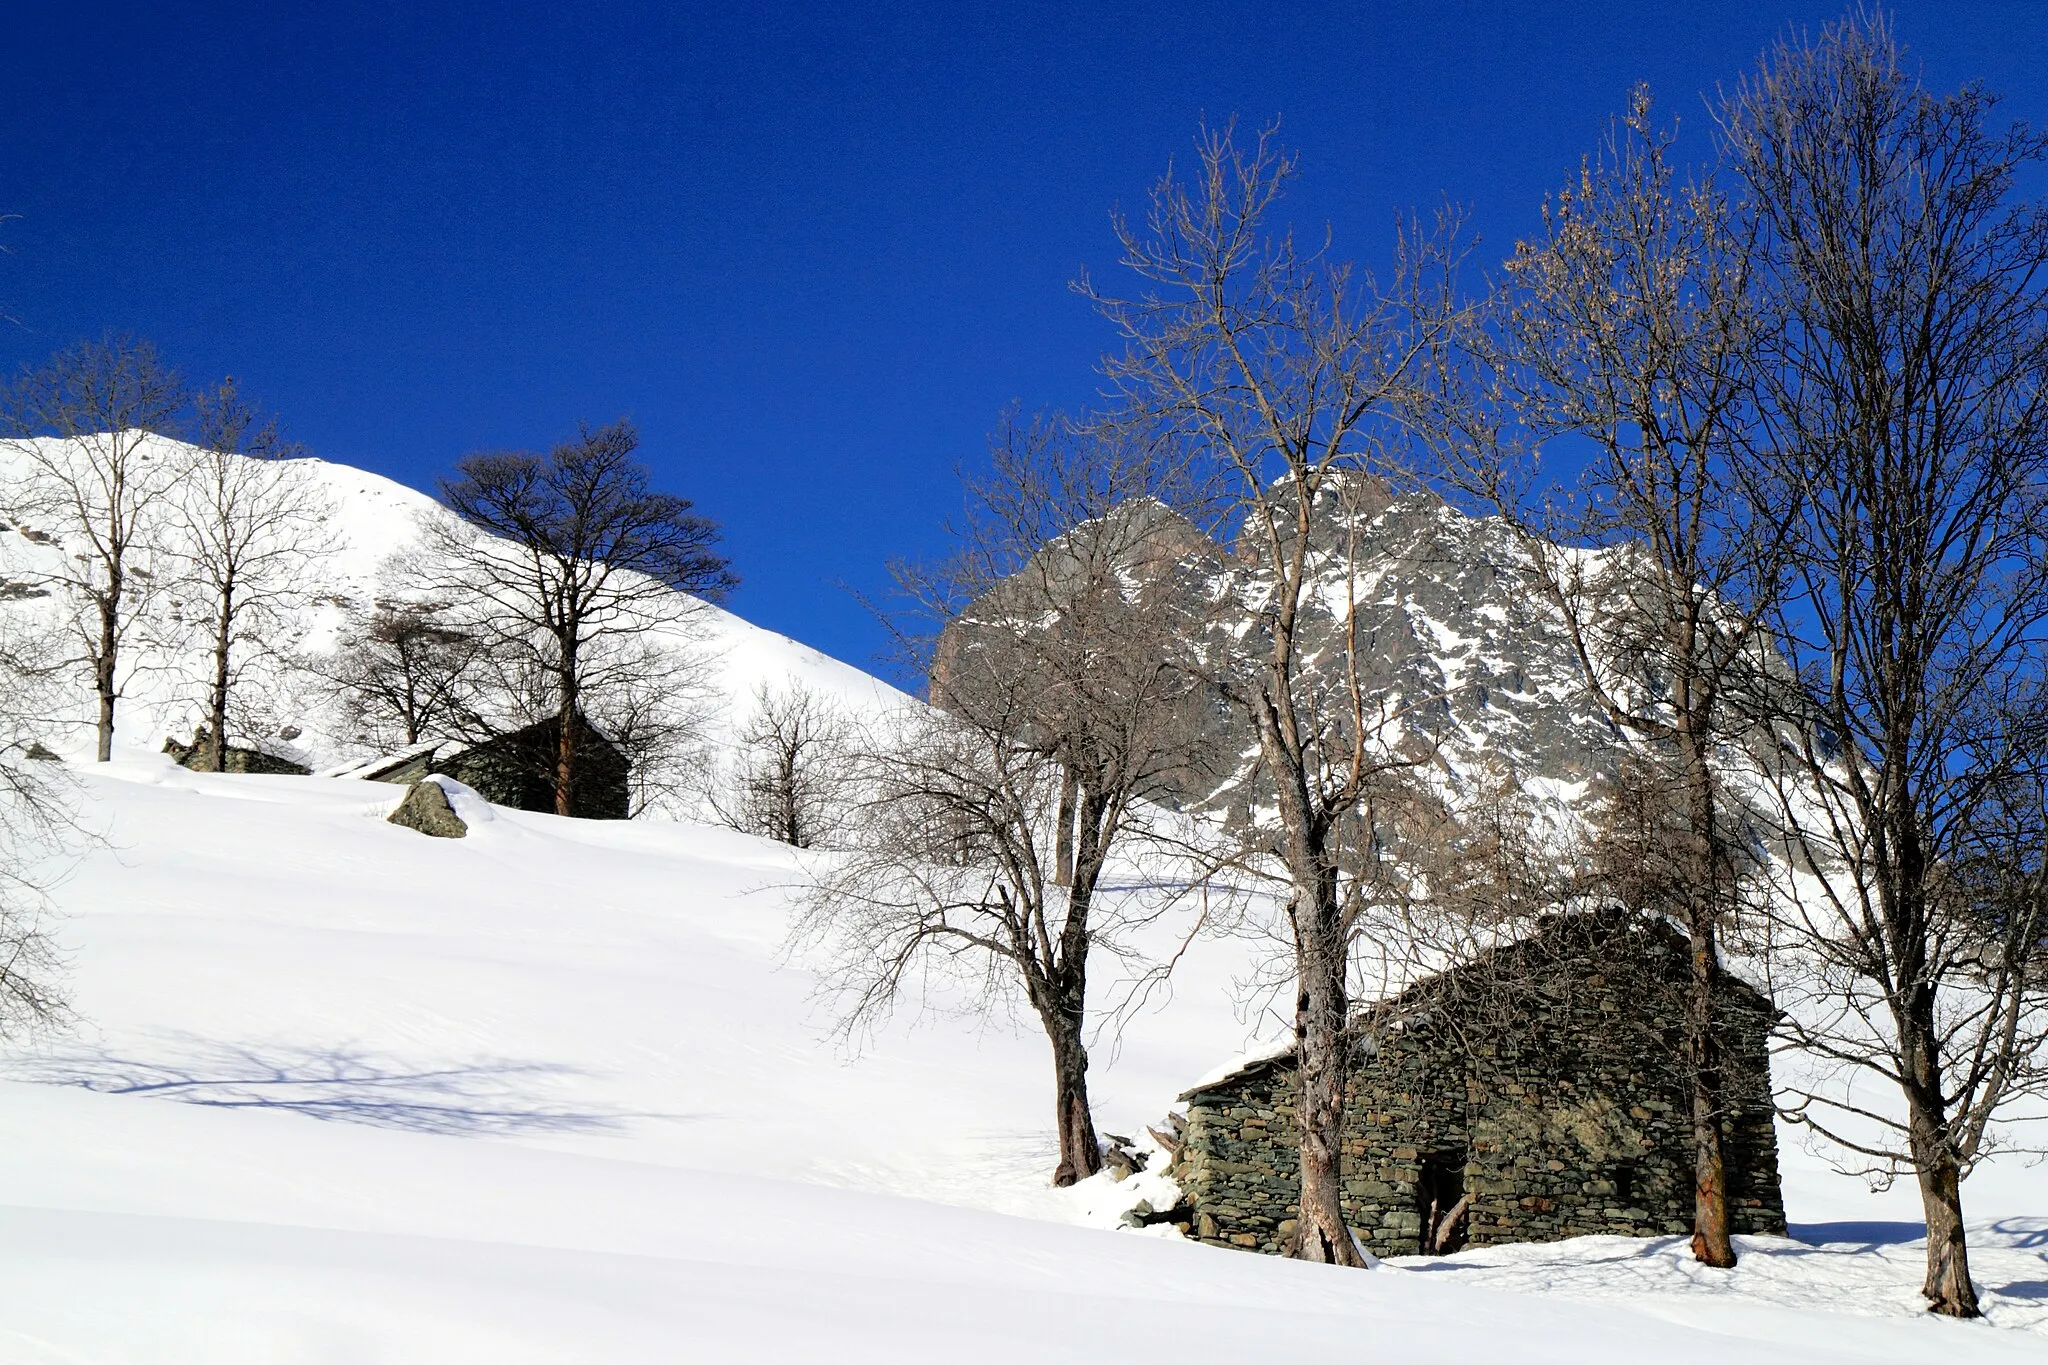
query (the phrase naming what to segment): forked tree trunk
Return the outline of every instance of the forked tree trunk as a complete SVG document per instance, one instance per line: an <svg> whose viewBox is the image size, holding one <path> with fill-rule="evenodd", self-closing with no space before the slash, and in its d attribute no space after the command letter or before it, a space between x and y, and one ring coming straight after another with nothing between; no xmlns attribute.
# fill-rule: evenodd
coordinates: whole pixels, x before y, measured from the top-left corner
<svg viewBox="0 0 2048 1365"><path fill-rule="evenodd" d="M1300 1194L1296 1230L1284 1251L1298 1259L1363 1268L1369 1263L1344 1220L1341 1200L1343 1105L1350 1063L1347 1038L1349 938L1324 822L1315 813L1298 751L1289 743L1292 717L1283 691L1281 704L1263 696L1258 713L1263 751L1273 770L1283 833L1284 854L1293 895L1289 908L1297 973L1295 1036L1297 1058Z"/></svg>
<svg viewBox="0 0 2048 1365"><path fill-rule="evenodd" d="M1100 1144L1093 1125L1087 1085L1088 1055L1082 1038L1083 1018L1080 1008L1066 1007L1053 1010L1044 1021L1053 1048L1056 1083L1056 1127L1061 1155L1052 1180L1056 1186L1065 1187L1096 1174L1102 1167Z"/></svg>
<svg viewBox="0 0 2048 1365"><path fill-rule="evenodd" d="M1053 1046L1056 1076L1056 1123L1060 1145L1060 1161L1054 1175L1054 1185L1065 1186L1095 1174L1102 1166L1100 1144L1093 1124L1086 1079L1088 1057L1083 1038L1086 1016L1087 973L1092 905L1107 850L1101 839L1106 811L1100 792L1084 789L1077 773L1068 768L1063 776L1062 827L1072 839L1064 868L1067 875L1067 906L1056 957L1045 964L1044 984L1038 995L1046 1029Z"/></svg>

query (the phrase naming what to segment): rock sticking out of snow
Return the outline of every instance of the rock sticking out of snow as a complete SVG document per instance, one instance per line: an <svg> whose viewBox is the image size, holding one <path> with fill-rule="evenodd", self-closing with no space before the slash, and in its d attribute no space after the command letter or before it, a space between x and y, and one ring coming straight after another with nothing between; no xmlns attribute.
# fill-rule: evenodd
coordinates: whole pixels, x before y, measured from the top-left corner
<svg viewBox="0 0 2048 1365"><path fill-rule="evenodd" d="M448 838L464 838L469 830L466 823L457 815L441 785L430 779L423 779L410 785L404 798L388 818L389 822L433 837Z"/></svg>

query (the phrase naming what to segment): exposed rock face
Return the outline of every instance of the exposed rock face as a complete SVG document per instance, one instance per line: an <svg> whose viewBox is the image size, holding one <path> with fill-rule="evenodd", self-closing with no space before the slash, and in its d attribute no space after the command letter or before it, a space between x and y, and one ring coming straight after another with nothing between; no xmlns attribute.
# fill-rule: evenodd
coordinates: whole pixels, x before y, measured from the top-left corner
<svg viewBox="0 0 2048 1365"><path fill-rule="evenodd" d="M423 779L413 783L398 807L388 818L389 822L433 837L450 838L465 838L468 827L454 811L443 788L433 780Z"/></svg>
<svg viewBox="0 0 2048 1365"><path fill-rule="evenodd" d="M1453 807L1464 789L1487 778L1548 779L1567 803L1584 796L1585 783L1615 771L1625 740L1589 698L1563 617L1537 587L1529 556L1503 524L1464 515L1429 494L1396 497L1379 481L1358 476L1334 486L1318 503L1311 531L1311 586L1302 613L1302 672L1307 693L1323 686L1339 702L1346 630L1356 635L1364 693L1383 702L1406 746L1427 754ZM1129 592L1167 597L1200 668L1218 677L1234 666L1255 691L1271 582L1254 535L1243 535L1232 550L1218 545L1184 518L1155 503L1077 529L1040 555L1087 555L1101 536L1113 535ZM1210 785L1185 797L1193 804L1243 815L1254 796L1249 778L1257 758L1257 738L1243 710L1227 703L1219 686L1210 711ZM977 650L977 636L1029 612L1005 601L1002 588L973 604L939 641L931 682L933 702L946 706L950 678Z"/></svg>
<svg viewBox="0 0 2048 1365"><path fill-rule="evenodd" d="M1685 1233L1692 1227L1692 1157L1688 1089L1676 1030L1688 969L1683 939L1660 921L1601 915L1563 917L1531 939L1429 981L1359 1016L1360 1042L1345 1103L1343 1204L1348 1221L1371 1251L1384 1256L1602 1233L1641 1236ZM1174 1219L1201 1241L1278 1254L1295 1226L1299 1186L1293 1057L1283 1054L1186 1093L1188 1119L1171 1173L1184 1194ZM1728 978L1723 987L1724 1137L1734 1232L1783 1233L1784 1225L1768 1072L1769 1003L1742 983ZM1438 1225L1458 1211L1444 1245L1425 1245L1425 1224Z"/></svg>

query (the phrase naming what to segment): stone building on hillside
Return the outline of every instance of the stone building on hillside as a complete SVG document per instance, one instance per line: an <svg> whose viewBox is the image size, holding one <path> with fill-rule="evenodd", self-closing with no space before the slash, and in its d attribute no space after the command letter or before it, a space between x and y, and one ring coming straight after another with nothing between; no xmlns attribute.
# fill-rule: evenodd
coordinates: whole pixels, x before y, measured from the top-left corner
<svg viewBox="0 0 2048 1365"><path fill-rule="evenodd" d="M1689 1232L1693 1197L1689 1087L1680 1062L1680 1017L1689 964L1683 937L1664 922L1615 912L1556 916L1529 937L1426 981L1358 1015L1343 1150L1344 1208L1363 1245L1383 1256L1606 1233L1641 1236ZM1185 1093L1186 1117L1171 1172L1182 1190L1181 1205L1168 1216L1205 1242L1277 1254L1294 1229L1299 1181L1291 1053L1256 1061ZM1748 1234L1784 1232L1766 1043L1775 1012L1767 999L1735 978L1723 976L1724 1136L1733 1231Z"/></svg>
<svg viewBox="0 0 2048 1365"><path fill-rule="evenodd" d="M551 718L472 744L433 740L333 774L407 786L434 772L453 777L494 804L541 813L555 812L554 774L559 732L558 720ZM571 798L571 816L593 819L625 819L631 815L630 759L618 744L579 715L577 728L578 776Z"/></svg>
<svg viewBox="0 0 2048 1365"><path fill-rule="evenodd" d="M226 748L221 770L233 774L309 775L313 769L295 759L254 746L230 743ZM166 739L162 752L171 756L180 766L197 771L212 771L213 745L210 727L202 726L195 731L193 742L188 745L173 736Z"/></svg>

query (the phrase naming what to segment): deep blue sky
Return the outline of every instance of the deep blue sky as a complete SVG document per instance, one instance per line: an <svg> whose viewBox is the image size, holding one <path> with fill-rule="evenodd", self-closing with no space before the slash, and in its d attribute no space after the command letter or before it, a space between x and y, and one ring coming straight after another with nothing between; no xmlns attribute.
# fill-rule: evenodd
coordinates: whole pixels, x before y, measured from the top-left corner
<svg viewBox="0 0 2048 1365"><path fill-rule="evenodd" d="M744 616L866 665L883 637L840 583L874 591L888 556L932 552L958 496L953 467L976 457L1001 408L1085 404L1107 332L1066 286L1081 267L1112 273L1109 208L1134 205L1203 116L1281 117L1306 173L1289 211L1362 257L1384 250L1397 211L1450 198L1471 207L1492 256L1504 251L1642 78L1697 128L1705 91L1740 74L1779 31L1835 17L1839 4L1556 3L809 5L140 5L11 4L0 59L0 211L20 215L1 231L0 372L112 327L149 336L196 379L233 373L316 453L424 487L467 450L547 445L587 421L634 416L659 479L723 522L744 587L731 604ZM2048 124L2048 3L1898 5L1900 33L1942 86L1978 77L2006 93L2012 114Z"/></svg>

